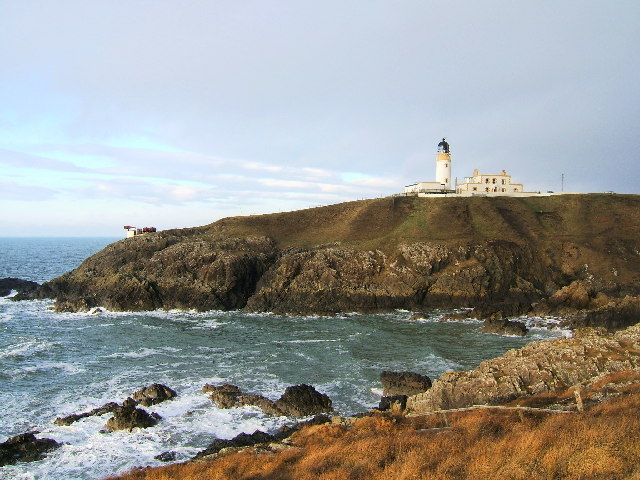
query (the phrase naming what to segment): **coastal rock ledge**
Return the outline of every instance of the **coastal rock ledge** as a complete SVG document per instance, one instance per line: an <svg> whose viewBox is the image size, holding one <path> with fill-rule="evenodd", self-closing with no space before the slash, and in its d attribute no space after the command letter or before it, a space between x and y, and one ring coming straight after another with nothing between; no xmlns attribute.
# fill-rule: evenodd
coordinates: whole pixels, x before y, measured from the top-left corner
<svg viewBox="0 0 640 480"><path fill-rule="evenodd" d="M475 314L487 318L503 318L534 312L542 314L577 314L585 310L600 309L625 297L636 298L640 295L640 196L592 194L521 198L442 198L392 197L345 203L285 213L229 218L201 227L151 233L115 242L85 261L78 268L51 281L22 298L57 298L56 309L74 312L100 306L114 311L163 309L234 310L300 314L331 314L341 312L378 312L402 309L417 311L436 308L476 307ZM623 328L638 321L635 314L613 328ZM591 323L610 327L606 315L598 316Z"/></svg>
<svg viewBox="0 0 640 480"><path fill-rule="evenodd" d="M500 357L483 362L475 370L446 373L434 381L432 387L425 392L409 396L406 403L406 413L418 414L477 405L500 405L525 397L552 392L561 392L570 389L586 388L606 375L624 371L640 371L640 324L612 334L601 328L584 328L577 330L575 337L533 342L518 350L511 350Z"/></svg>

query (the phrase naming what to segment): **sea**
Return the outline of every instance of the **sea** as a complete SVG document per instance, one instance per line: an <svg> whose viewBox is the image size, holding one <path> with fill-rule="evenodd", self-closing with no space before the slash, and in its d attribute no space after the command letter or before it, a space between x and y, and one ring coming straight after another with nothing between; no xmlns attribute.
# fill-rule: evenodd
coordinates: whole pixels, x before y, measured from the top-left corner
<svg viewBox="0 0 640 480"><path fill-rule="evenodd" d="M385 370L418 372L436 378L446 371L472 369L481 362L532 341L568 335L555 327L558 319L539 319L524 338L479 333L480 322L476 320L439 322L446 311L433 311L426 320L412 321L409 310L373 315L346 312L336 316L283 316L266 313L169 311L80 313L54 313L51 300L15 302L4 296L0 303L0 443L19 433L37 431L39 437L52 438L64 445L40 461L0 467L0 479L100 479L139 467L164 465L154 457L172 451L176 462L188 460L217 438L228 439L242 432L273 431L294 420L266 415L255 407L218 409L201 390L204 384L234 383L247 392L262 394L275 401L289 385L305 383L330 396L338 415L352 415L378 405L380 398L380 373ZM117 238L0 238L0 278L14 277L43 282L70 270ZM121 402L135 391L153 383L161 383L175 389L177 398L148 408L163 418L152 428L106 433L103 428L110 415L88 417L69 426L55 426L54 418L90 410L109 402Z"/></svg>

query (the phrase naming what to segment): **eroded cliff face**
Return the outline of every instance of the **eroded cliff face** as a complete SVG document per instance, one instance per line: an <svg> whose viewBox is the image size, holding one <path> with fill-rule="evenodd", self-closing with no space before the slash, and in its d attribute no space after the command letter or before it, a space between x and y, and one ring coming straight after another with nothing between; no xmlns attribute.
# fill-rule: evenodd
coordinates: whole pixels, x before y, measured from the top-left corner
<svg viewBox="0 0 640 480"><path fill-rule="evenodd" d="M272 241L264 237L228 238L217 236L202 237L198 236L181 237L168 233L130 238L112 245L85 261L80 267L46 284L57 299L56 309L74 311L99 306L115 311L165 309L195 309L200 310L223 309L239 309L244 307L257 282L279 254Z"/></svg>
<svg viewBox="0 0 640 480"><path fill-rule="evenodd" d="M369 312L386 311L397 308L412 309L475 305L496 300L513 304L528 304L540 297L542 285L531 272L531 251L510 242L494 241L480 245L454 248L422 242L398 245L396 252L386 253L380 250L361 251L346 247L330 247L317 250L284 252L258 283L256 293L249 298L246 308L250 310L284 313L329 313L351 311ZM537 288L530 280L539 284Z"/></svg>
<svg viewBox="0 0 640 480"><path fill-rule="evenodd" d="M529 312L578 314L586 308L599 309L640 293L640 196L575 195L543 198L473 198L427 199L407 197L360 201L287 213L224 219L204 227L154 233L118 241L85 261L80 267L46 284L39 294L57 297L58 309L77 310L100 306L113 310L184 309L240 309L286 313L330 313L350 311L373 312L399 308L416 310L437 307L477 307L480 313L497 316Z"/></svg>

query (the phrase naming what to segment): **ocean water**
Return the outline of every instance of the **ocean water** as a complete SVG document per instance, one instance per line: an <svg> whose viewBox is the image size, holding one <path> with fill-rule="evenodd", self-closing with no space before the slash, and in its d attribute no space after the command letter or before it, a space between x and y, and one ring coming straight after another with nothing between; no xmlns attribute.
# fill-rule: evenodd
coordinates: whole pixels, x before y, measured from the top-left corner
<svg viewBox="0 0 640 480"><path fill-rule="evenodd" d="M273 431L292 419L267 416L254 407L223 410L214 407L200 388L206 383L232 382L246 391L259 393L276 400L288 385L308 383L330 396L338 413L348 416L378 404L379 375L382 370L412 370L436 377L445 371L474 368L482 361L535 340L563 335L561 331L535 327L524 339L478 333L479 321L437 322L443 312L434 312L431 320L409 321L410 312L401 311L372 315L350 314L334 317L292 317L234 312L210 312L158 311L138 313L62 314L50 311L51 301L16 302L0 297L0 404L5 409L0 419L0 442L22 432L37 430L41 435L65 444L42 461L0 467L1 479L98 479L140 466L163 464L153 457L168 450L176 453L176 461L187 460L216 438L230 438L241 432ZM43 282L71 269L114 239L0 239L0 277L13 276ZM164 383L178 392L178 398L149 408L163 417L156 427L130 432L100 433L110 415L86 418L69 426L54 426L55 417L90 410L111 401L121 402L139 388L155 382Z"/></svg>

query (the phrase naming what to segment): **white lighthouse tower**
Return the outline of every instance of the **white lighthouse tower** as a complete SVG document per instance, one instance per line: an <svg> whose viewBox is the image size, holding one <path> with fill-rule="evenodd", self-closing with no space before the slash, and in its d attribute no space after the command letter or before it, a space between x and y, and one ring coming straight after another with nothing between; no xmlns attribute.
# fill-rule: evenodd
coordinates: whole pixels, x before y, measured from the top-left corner
<svg viewBox="0 0 640 480"><path fill-rule="evenodd" d="M442 185L443 190L451 190L451 158L449 146L444 137L438 145L436 156L436 182Z"/></svg>

